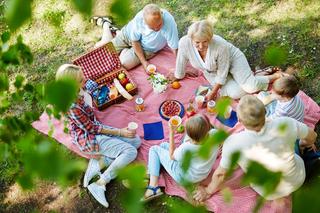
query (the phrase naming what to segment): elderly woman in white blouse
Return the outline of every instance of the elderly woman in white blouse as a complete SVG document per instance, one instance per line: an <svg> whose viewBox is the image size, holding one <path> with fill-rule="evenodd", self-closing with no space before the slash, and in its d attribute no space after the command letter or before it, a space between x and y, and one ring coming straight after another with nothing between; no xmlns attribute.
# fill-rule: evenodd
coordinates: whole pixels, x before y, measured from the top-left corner
<svg viewBox="0 0 320 213"><path fill-rule="evenodd" d="M213 35L213 27L208 21L203 20L192 24L189 28L188 34L180 39L176 64L176 68L174 74L174 78L181 79L185 77L187 61L189 61L193 67L202 71L205 77L213 87L211 93L207 95L208 99L214 99L219 91L221 96L228 96L234 99L238 99L248 93L253 93L258 91L267 89L269 83L281 77L281 73L274 73L273 75L265 76L254 76L244 54L236 47L218 35Z"/></svg>

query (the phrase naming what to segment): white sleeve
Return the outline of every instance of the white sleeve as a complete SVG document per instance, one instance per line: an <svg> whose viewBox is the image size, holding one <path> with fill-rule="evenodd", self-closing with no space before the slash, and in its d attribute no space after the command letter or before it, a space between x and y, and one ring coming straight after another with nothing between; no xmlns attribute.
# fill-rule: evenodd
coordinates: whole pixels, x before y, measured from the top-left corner
<svg viewBox="0 0 320 213"><path fill-rule="evenodd" d="M217 75L215 78L216 83L223 85L226 83L228 72L229 74L230 62L230 55L229 50L228 48L223 46L219 48L218 53L217 63L218 67L217 71Z"/></svg>
<svg viewBox="0 0 320 213"><path fill-rule="evenodd" d="M308 126L305 124L300 122L293 119L296 124L294 125L296 125L297 133L298 138L303 139L307 137L309 130Z"/></svg>
<svg viewBox="0 0 320 213"><path fill-rule="evenodd" d="M185 53L186 53L187 38L181 38L179 42L179 46L176 61L176 67L175 72L174 74L175 78L179 79L183 79L185 77L186 71L186 66L189 59L187 57Z"/></svg>
<svg viewBox="0 0 320 213"><path fill-rule="evenodd" d="M232 146L231 147L232 141L233 136L229 136L225 141L222 148L222 153L220 162L220 166L225 169L229 169L231 165L231 157L234 152Z"/></svg>
<svg viewBox="0 0 320 213"><path fill-rule="evenodd" d="M177 161L183 162L182 161L186 151L184 144L186 143L181 144L178 148L176 148L173 154L174 159Z"/></svg>

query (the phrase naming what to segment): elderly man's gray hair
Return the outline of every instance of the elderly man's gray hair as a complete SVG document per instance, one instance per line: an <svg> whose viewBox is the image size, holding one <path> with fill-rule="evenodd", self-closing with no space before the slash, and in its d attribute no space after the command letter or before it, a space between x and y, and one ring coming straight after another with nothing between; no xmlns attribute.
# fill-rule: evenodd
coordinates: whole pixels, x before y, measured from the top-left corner
<svg viewBox="0 0 320 213"><path fill-rule="evenodd" d="M159 6L155 4L147 4L143 9L143 16L145 17L149 15L158 15L160 14L161 16L161 10Z"/></svg>

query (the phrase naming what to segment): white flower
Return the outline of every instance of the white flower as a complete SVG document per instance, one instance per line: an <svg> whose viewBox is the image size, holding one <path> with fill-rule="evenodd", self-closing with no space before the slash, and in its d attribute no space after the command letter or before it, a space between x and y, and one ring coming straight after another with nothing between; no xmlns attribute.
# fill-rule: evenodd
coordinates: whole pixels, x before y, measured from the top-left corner
<svg viewBox="0 0 320 213"><path fill-rule="evenodd" d="M159 93L160 93L166 90L167 88L168 81L165 77L165 76L159 73L155 73L157 74L151 75L148 79L150 82L153 88L154 92Z"/></svg>

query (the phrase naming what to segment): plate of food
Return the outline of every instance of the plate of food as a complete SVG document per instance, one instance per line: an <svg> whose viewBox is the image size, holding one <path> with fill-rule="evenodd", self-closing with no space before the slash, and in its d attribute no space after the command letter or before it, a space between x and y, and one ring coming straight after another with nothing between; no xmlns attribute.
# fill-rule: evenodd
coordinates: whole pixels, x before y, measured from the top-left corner
<svg viewBox="0 0 320 213"><path fill-rule="evenodd" d="M172 117L177 115L178 116L183 117L184 113L185 112L184 107L179 101L175 100L166 100L160 105L159 109L159 113L162 118L166 120L168 120Z"/></svg>

